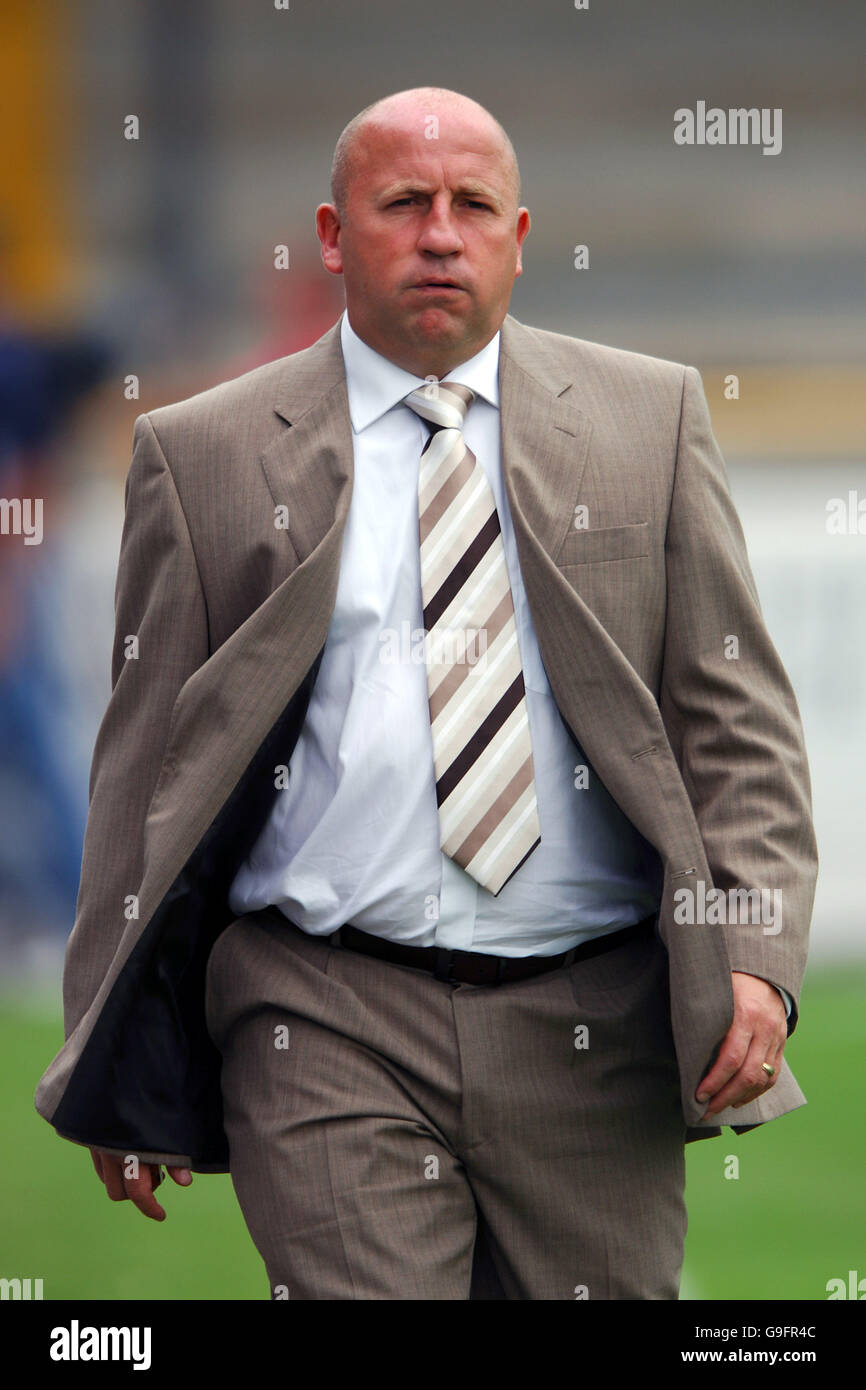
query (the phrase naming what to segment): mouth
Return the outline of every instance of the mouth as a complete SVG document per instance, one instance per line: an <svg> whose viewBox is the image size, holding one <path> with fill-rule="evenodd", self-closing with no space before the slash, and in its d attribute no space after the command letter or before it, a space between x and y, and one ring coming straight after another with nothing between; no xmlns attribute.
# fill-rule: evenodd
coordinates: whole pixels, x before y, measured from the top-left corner
<svg viewBox="0 0 866 1390"><path fill-rule="evenodd" d="M463 292L463 287L455 282L446 278L432 277L416 283L412 288L419 290L445 292L447 291L458 292Z"/></svg>

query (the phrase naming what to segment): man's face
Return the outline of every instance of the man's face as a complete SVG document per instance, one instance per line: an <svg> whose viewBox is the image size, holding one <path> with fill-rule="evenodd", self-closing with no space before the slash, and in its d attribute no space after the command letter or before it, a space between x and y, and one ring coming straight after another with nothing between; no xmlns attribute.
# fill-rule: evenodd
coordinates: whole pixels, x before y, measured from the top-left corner
<svg viewBox="0 0 866 1390"><path fill-rule="evenodd" d="M438 139L425 139L425 115L415 111L365 129L358 140L343 223L332 204L317 209L317 224L325 267L344 276L348 314L353 328L373 349L417 375L441 377L459 363L473 356L496 334L506 313L515 276L522 272L520 248L529 227L529 211L516 207L508 160L497 131L480 113L441 113Z"/></svg>

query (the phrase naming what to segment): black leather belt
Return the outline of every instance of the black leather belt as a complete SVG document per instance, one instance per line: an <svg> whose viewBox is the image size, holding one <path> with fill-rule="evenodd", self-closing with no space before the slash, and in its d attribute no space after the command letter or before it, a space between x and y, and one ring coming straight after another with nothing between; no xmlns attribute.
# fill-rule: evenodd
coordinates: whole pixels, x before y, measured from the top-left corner
<svg viewBox="0 0 866 1390"><path fill-rule="evenodd" d="M479 985L493 985L520 980L570 965L575 961L610 951L654 930L657 913L633 925L592 939L561 954L549 956L501 957L490 954L437 947L414 947L393 942L345 924L330 939L333 944L395 963L427 970L441 981Z"/></svg>

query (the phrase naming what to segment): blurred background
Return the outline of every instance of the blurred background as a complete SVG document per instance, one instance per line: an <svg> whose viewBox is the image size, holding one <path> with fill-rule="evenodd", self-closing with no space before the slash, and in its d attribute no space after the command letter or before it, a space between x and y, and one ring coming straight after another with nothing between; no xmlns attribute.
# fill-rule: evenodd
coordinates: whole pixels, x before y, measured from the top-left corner
<svg viewBox="0 0 866 1390"><path fill-rule="evenodd" d="M438 0L293 0L285 7L242 0L6 0L0 15L0 497L42 500L42 518L3 505L0 541L0 1044L7 1062L0 1101L0 1276L43 1277L46 1298L267 1298L267 1278L243 1226L228 1177L196 1177L191 1192L168 1191L164 1228L106 1200L86 1152L58 1139L32 1107L34 1085L62 1041L59 971L75 908L93 743L108 699L114 584L134 418L315 341L343 308L341 283L322 269L313 222L340 129L361 107L389 92L428 83L459 89L487 106L512 135L533 223L510 311L526 323L698 366L740 511L767 623L798 695L810 756L821 868L801 1020L787 1053L810 1105L754 1133L689 1146L689 1220L684 1299L824 1299L830 1278L866 1277L862 1063L866 1026L866 955L863 930L866 649L866 426L864 80L865 11L844 1L595 0L579 11L570 0ZM696 105L782 109L782 149L674 144L674 111ZM844 535L827 528L835 498L846 513ZM276 246L289 248L289 268L274 268ZM574 269L575 247L588 247L588 268Z"/></svg>

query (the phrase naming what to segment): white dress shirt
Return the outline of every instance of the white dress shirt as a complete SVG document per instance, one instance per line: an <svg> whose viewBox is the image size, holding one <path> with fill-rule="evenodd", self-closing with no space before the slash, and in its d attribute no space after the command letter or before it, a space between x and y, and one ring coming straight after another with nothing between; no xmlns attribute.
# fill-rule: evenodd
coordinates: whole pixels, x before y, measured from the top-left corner
<svg viewBox="0 0 866 1390"><path fill-rule="evenodd" d="M575 787L575 772L587 759L564 725L547 682L523 585L500 459L498 372L499 335L447 377L471 387L476 397L467 414L463 435L489 479L496 502L512 591L532 742L541 843L496 897L441 852L426 678L418 636L422 627L417 479L428 428L403 399L425 382L376 353L355 334L344 312L341 330L354 449L354 482L342 551L337 597L307 715L291 758L288 782L231 887L228 905L236 915L273 904L305 932L328 935L347 923L401 943L471 950L509 956L557 954L592 937L630 925L658 909L662 877L658 856L616 805L591 767L586 789Z"/></svg>

